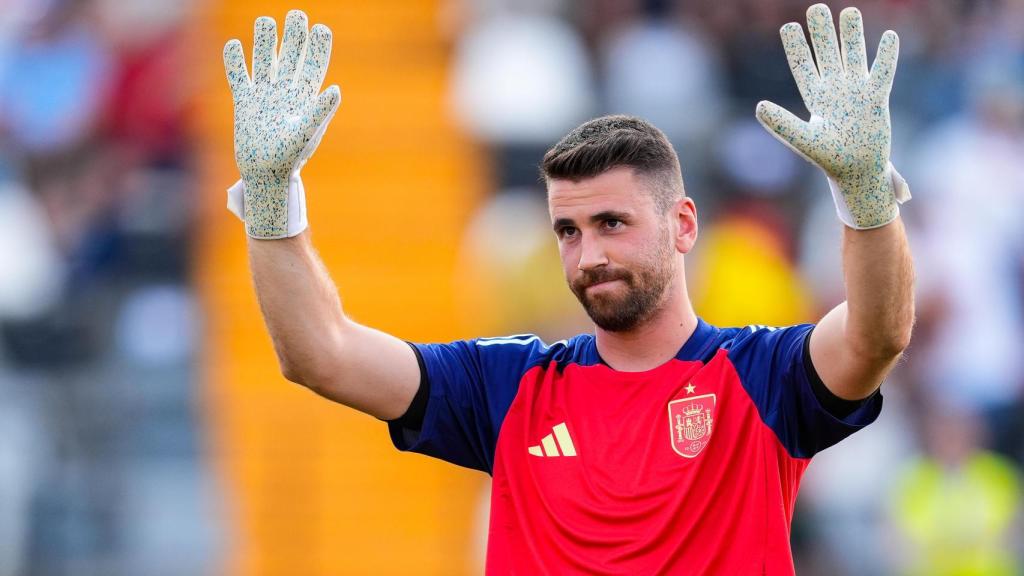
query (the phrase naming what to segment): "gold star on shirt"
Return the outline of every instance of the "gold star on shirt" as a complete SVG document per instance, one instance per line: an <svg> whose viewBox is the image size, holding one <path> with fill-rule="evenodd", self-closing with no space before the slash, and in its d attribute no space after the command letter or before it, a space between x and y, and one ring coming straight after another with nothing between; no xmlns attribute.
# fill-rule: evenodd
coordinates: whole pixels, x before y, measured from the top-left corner
<svg viewBox="0 0 1024 576"><path fill-rule="evenodd" d="M695 386L691 383L690 383L685 387L687 394L693 394L695 390Z"/></svg>

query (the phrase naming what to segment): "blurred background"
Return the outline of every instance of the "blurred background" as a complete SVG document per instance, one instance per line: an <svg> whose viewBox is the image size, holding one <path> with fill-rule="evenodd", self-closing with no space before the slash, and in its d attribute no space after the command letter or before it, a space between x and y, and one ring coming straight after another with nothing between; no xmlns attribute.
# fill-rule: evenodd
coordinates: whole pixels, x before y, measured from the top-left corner
<svg viewBox="0 0 1024 576"><path fill-rule="evenodd" d="M221 46L234 36L250 47L254 18L300 8L335 31L334 55L327 82L341 85L344 102L315 158L303 171L315 241L353 318L410 340L430 341L525 332L558 339L590 328L564 283L536 167L545 149L582 120L606 113L638 114L665 130L681 156L686 187L699 209L702 236L687 266L697 313L720 326L812 322L843 298L839 250L840 227L823 176L762 131L752 115L757 100L770 99L805 116L776 32L785 21L803 21L807 3L784 0L651 1L633 0L392 0L386 1L4 0L0 22L0 575L481 574L489 492L486 476L392 449L384 423L325 401L281 378L248 279L243 226L224 209L226 188L234 182L231 102L221 63ZM894 159L916 197L903 211L916 259L918 320L912 347L885 387L885 408L878 422L814 459L803 485L791 537L800 575L1008 575L1024 573L1020 475L1024 451L1024 225L1024 6L1021 0L956 1L861 0L870 53L887 27L901 36L901 57L892 97Z"/></svg>

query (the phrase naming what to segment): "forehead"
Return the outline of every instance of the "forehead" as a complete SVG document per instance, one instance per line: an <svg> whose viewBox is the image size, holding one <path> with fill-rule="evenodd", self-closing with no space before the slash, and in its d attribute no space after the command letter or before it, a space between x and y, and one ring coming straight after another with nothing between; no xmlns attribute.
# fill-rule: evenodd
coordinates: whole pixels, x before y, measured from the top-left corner
<svg viewBox="0 0 1024 576"><path fill-rule="evenodd" d="M653 199L642 179L636 175L632 167L616 167L597 176L575 182L570 180L553 179L548 182L548 200L549 210L552 220L564 217L584 216L595 213L608 210L638 212L653 205Z"/></svg>

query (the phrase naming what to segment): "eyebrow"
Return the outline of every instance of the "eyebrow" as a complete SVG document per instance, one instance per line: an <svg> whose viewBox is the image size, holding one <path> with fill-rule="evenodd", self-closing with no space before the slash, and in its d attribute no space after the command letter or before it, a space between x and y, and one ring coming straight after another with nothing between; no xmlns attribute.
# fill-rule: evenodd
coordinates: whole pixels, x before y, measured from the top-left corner
<svg viewBox="0 0 1024 576"><path fill-rule="evenodd" d="M608 220L619 220L626 221L632 216L629 212L610 210L606 210L590 216L589 220L592 224ZM562 227L567 226L576 226L575 221L570 218L563 217L554 221L552 228L556 231Z"/></svg>

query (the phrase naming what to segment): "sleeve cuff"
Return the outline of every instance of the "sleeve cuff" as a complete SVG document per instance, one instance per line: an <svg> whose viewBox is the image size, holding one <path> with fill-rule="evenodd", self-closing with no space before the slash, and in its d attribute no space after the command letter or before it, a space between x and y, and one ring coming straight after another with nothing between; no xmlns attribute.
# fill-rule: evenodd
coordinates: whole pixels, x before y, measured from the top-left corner
<svg viewBox="0 0 1024 576"><path fill-rule="evenodd" d="M413 351L416 357L420 372L420 382L416 393L405 413L396 419L386 421L393 428L408 430L422 430L429 397L430 387L424 360L418 348L410 342L406 342Z"/></svg>
<svg viewBox="0 0 1024 576"><path fill-rule="evenodd" d="M866 404L877 394L878 390L866 398L858 400L849 400L838 397L824 384L816 370L811 359L809 346L813 329L807 333L804 340L803 351L805 373L815 396L820 404L829 414L838 419L844 420Z"/></svg>

